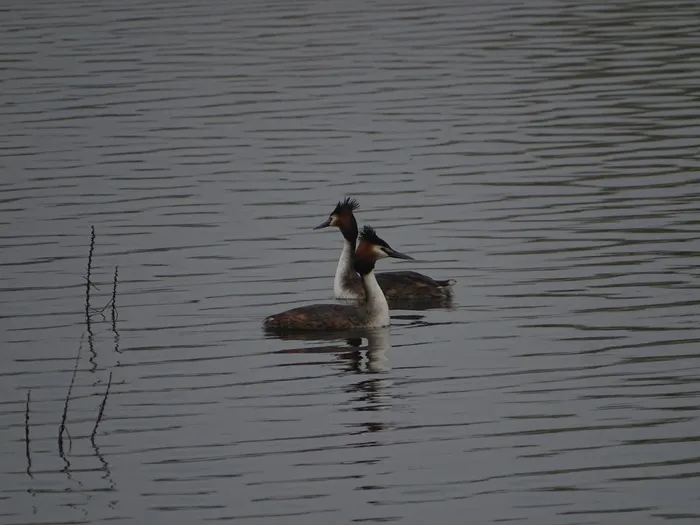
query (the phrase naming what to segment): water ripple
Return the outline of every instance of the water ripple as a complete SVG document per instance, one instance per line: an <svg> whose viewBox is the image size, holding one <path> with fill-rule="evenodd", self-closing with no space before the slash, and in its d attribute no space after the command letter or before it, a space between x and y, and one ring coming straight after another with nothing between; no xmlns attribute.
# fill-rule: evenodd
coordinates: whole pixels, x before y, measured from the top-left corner
<svg viewBox="0 0 700 525"><path fill-rule="evenodd" d="M697 21L700 7L691 1L618 3L561 1L553 4L370 2L363 5L307 2L128 2L110 6L84 0L46 1L2 9L0 181L0 331L3 335L0 473L3 524L238 520L244 522L423 522L463 523L466 512L480 522L525 521L553 524L697 522L698 430L698 197ZM343 242L338 233L311 231L346 194L359 199L358 222L375 226L391 245L417 258L414 262L381 261L379 271L411 269L458 281L451 305L397 305L389 333L283 337L263 333L259 322L272 312L307 303L332 301L332 277ZM87 320L85 279L92 224L96 230ZM119 267L114 311L111 304L115 266Z"/></svg>

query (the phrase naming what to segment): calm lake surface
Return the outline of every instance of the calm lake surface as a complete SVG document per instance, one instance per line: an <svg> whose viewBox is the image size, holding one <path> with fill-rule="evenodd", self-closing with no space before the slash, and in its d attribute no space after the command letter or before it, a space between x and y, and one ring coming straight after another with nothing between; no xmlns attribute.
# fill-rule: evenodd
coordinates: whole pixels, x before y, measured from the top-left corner
<svg viewBox="0 0 700 525"><path fill-rule="evenodd" d="M0 524L148 523L189 524L213 521L286 524L370 523L695 524L700 520L700 25L700 4L694 1L391 2L229 1L47 1L3 4L0 26ZM336 338L283 339L263 334L263 317L297 305L332 301L332 278L343 241L338 231L312 231L345 195L359 199L358 219L416 261L380 261L379 270L410 270L457 280L453 307L392 311L392 326L359 341ZM91 226L95 227L89 318L86 323L86 282ZM117 265L116 309L110 304Z"/></svg>

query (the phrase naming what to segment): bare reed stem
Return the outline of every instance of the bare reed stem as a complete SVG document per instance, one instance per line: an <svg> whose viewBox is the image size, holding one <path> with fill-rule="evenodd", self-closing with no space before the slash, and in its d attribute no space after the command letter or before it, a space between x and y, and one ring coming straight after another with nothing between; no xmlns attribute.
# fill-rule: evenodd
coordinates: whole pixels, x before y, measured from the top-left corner
<svg viewBox="0 0 700 525"><path fill-rule="evenodd" d="M94 249L95 239L95 231L94 226L91 226L91 237L89 253L87 268L86 287L86 298L85 309L86 321L89 326L90 318L90 290L92 285L91 281L91 277L92 261Z"/></svg>
<svg viewBox="0 0 700 525"><path fill-rule="evenodd" d="M27 473L31 478L31 464L30 435L29 416L30 418L30 409L31 391L27 390L27 395L25 417L25 440L26 446L27 468Z"/></svg>
<svg viewBox="0 0 700 525"><path fill-rule="evenodd" d="M117 316L116 303L117 285L118 279L118 267L116 265L114 275L113 286L111 302L111 313L112 325L113 331L115 328L116 320Z"/></svg>

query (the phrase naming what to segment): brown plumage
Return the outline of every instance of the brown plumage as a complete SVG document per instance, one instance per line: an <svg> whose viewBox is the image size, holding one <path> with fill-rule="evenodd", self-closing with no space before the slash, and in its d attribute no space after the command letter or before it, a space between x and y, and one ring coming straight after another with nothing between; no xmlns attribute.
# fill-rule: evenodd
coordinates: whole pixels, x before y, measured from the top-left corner
<svg viewBox="0 0 700 525"><path fill-rule="evenodd" d="M306 330L344 330L349 331L356 328L362 324L364 317L361 309L356 306L335 304L317 304L295 308L275 315L267 317L264 321L263 325L266 330L274 331L295 330L301 329Z"/></svg>
<svg viewBox="0 0 700 525"><path fill-rule="evenodd" d="M413 271L396 271L392 272L381 272L376 274L376 278L388 301L410 298L443 298L451 295L451 288L455 281L450 279L437 281L423 274ZM358 274L344 278L344 284L354 292L360 298L364 296L364 291Z"/></svg>

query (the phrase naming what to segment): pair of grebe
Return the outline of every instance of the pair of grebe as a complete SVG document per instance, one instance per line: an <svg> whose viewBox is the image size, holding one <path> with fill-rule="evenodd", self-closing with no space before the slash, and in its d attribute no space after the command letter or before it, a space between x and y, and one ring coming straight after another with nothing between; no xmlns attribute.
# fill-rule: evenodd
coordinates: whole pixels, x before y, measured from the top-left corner
<svg viewBox="0 0 700 525"><path fill-rule="evenodd" d="M326 331L381 328L389 325L390 319L387 297L394 299L445 298L450 296L454 280L436 281L422 274L410 271L374 273L375 262L388 257L413 260L413 258L393 249L369 226L364 226L358 236L358 227L353 213L359 206L356 200L347 198L339 203L326 221L314 229L337 226L346 240L334 277L334 294L337 299L358 299L358 305L330 304L318 304L300 307L267 317L264 321L264 327L269 330L305 330Z"/></svg>

